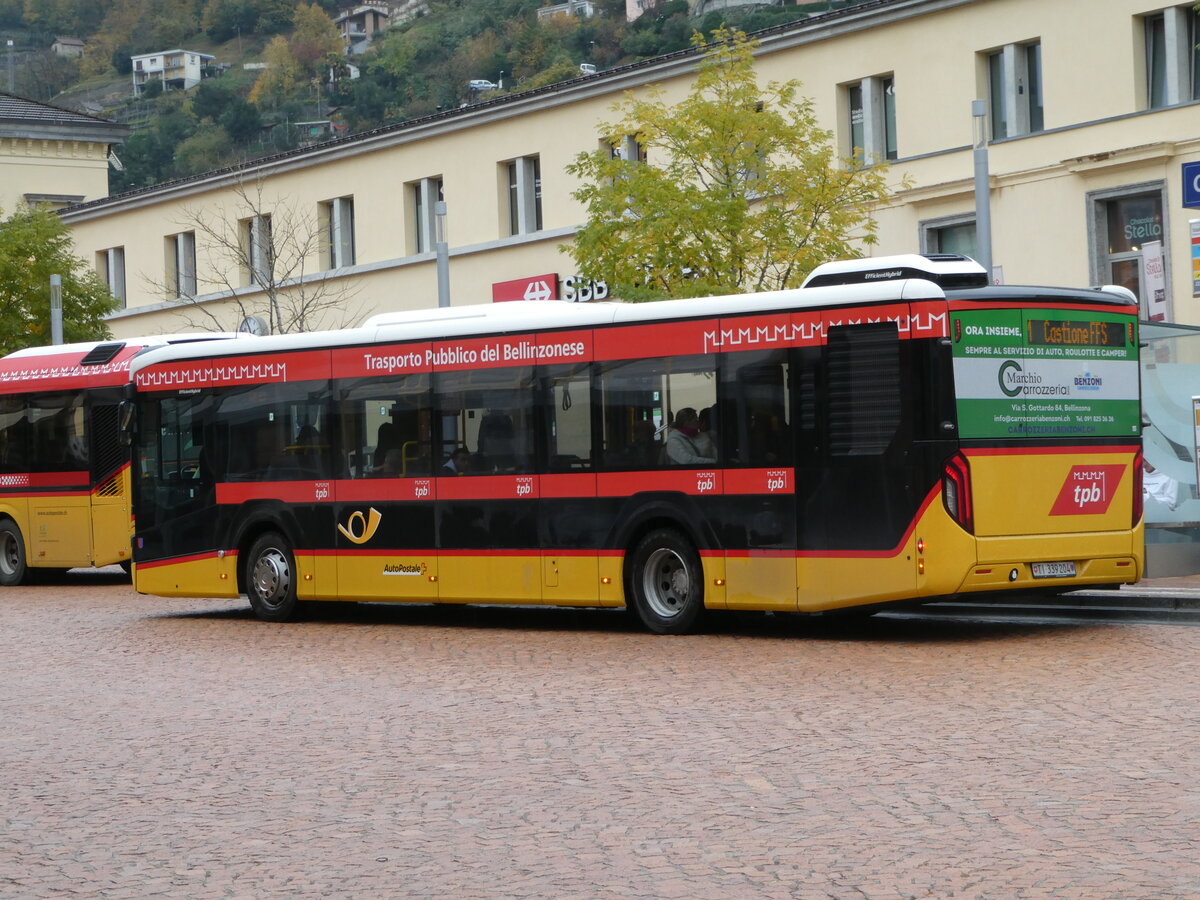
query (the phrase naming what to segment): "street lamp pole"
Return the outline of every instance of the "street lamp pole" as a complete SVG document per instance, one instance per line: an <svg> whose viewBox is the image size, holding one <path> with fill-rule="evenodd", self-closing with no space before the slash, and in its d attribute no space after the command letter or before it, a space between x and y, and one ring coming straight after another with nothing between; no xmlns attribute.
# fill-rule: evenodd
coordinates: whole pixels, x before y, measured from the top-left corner
<svg viewBox="0 0 1200 900"><path fill-rule="evenodd" d="M447 209L445 200L435 201L434 208L436 223L436 266L438 290L438 308L450 307L448 244L446 238L446 225L445 220Z"/></svg>
<svg viewBox="0 0 1200 900"><path fill-rule="evenodd" d="M992 245L990 203L990 181L987 136L986 104L984 100L977 99L972 101L972 113L974 124L974 182L976 209L976 238L978 261L985 269L990 283L993 277Z"/></svg>
<svg viewBox="0 0 1200 900"><path fill-rule="evenodd" d="M59 345L64 344L63 331L63 318L62 297L61 276L57 274L50 274L50 309L52 344Z"/></svg>

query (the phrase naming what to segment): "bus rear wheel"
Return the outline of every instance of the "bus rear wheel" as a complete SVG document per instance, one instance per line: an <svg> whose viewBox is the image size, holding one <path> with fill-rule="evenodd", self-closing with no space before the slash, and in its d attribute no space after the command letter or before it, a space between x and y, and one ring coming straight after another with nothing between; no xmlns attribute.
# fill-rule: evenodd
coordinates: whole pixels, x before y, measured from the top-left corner
<svg viewBox="0 0 1200 900"><path fill-rule="evenodd" d="M26 583L28 576L25 546L20 530L15 523L10 520L0 523L0 585L14 586Z"/></svg>
<svg viewBox="0 0 1200 900"><path fill-rule="evenodd" d="M634 610L647 629L658 634L686 634L694 629L704 608L704 592L703 573L698 555L689 541L674 529L659 529L647 534L639 543L628 561L625 595L631 600Z"/></svg>
<svg viewBox="0 0 1200 900"><path fill-rule="evenodd" d="M283 622L294 618L299 610L299 603L297 599L296 570L294 555L287 540L279 533L269 532L260 536L251 547L245 572L245 587L250 604L257 617L264 621Z"/></svg>

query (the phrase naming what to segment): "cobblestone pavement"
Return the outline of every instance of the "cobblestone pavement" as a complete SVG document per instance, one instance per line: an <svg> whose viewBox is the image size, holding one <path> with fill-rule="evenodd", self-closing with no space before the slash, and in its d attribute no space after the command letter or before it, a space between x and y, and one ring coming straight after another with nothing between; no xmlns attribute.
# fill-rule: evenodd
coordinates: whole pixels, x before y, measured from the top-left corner
<svg viewBox="0 0 1200 900"><path fill-rule="evenodd" d="M0 897L835 898L1147 898L1200 896L1200 729L1197 725L1200 628L1163 626L1031 626L885 620L834 623L750 617L722 621L704 636L665 639L640 633L619 612L421 607L338 607L305 624L261 624L239 603L138 597L116 577L93 573L69 575L58 584L0 591Z"/></svg>

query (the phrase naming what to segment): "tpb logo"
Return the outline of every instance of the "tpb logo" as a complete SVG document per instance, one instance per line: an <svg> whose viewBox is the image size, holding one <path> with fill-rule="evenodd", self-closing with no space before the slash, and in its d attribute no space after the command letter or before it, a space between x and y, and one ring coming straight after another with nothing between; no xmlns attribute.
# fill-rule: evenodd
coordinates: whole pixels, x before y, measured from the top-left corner
<svg viewBox="0 0 1200 900"><path fill-rule="evenodd" d="M1051 516L1072 515L1101 515L1107 512L1126 468L1124 465L1078 465L1072 467L1050 512Z"/></svg>

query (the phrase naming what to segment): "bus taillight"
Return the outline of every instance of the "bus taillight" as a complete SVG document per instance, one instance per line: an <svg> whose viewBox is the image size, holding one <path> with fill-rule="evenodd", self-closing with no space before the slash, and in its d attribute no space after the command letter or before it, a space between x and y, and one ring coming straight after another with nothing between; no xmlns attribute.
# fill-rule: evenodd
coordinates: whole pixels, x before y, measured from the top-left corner
<svg viewBox="0 0 1200 900"><path fill-rule="evenodd" d="M1144 461L1143 453L1139 450L1135 455L1133 466L1133 490L1131 528L1135 528L1143 515L1144 499L1143 495Z"/></svg>
<svg viewBox="0 0 1200 900"><path fill-rule="evenodd" d="M966 532L973 533L973 515L971 497L969 466L965 457L961 454L957 454L947 462L943 475L943 499L947 512Z"/></svg>

